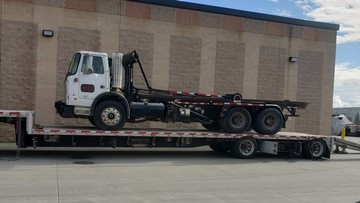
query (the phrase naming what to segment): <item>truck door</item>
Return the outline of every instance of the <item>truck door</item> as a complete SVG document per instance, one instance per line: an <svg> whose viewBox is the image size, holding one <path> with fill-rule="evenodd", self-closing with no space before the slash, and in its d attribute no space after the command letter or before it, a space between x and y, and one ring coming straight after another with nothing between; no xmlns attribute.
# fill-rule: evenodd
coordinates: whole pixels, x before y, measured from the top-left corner
<svg viewBox="0 0 360 203"><path fill-rule="evenodd" d="M86 54L82 57L81 68L79 72L79 102L83 106L90 107L95 98L100 94L104 92L109 91L110 87L109 80L109 72L108 63L105 59L107 57L94 55Z"/></svg>

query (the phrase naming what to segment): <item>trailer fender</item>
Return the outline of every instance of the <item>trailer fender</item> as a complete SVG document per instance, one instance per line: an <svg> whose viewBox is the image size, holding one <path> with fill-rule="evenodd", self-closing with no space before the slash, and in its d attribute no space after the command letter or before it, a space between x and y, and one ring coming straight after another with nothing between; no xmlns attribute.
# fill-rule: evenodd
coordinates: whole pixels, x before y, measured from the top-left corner
<svg viewBox="0 0 360 203"><path fill-rule="evenodd" d="M128 100L122 95L118 93L114 92L105 92L96 97L96 98L93 103L91 107L91 115L95 114L94 113L95 107L99 104L104 101L111 100L120 101L118 102L124 103L124 106L126 110L128 120L130 117L130 106Z"/></svg>

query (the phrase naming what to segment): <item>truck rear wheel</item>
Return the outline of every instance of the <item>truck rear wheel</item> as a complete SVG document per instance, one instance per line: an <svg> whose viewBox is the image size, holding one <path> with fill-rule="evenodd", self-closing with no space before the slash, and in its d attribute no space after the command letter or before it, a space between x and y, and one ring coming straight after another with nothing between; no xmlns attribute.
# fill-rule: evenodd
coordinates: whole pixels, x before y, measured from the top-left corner
<svg viewBox="0 0 360 203"><path fill-rule="evenodd" d="M116 101L111 100L109 101L105 101L101 103L95 108L94 115L94 122L97 128L101 129L102 130L117 130L121 129L124 125L126 121L126 114L124 108L120 103Z"/></svg>
<svg viewBox="0 0 360 203"><path fill-rule="evenodd" d="M253 122L253 128L257 133L262 134L275 134L280 131L283 125L284 120L282 115L280 111L276 109L272 108L268 108L263 110L256 114L255 119Z"/></svg>
<svg viewBox="0 0 360 203"><path fill-rule="evenodd" d="M251 122L251 118L250 114L246 109L239 107L231 109L228 113L227 113L225 117L219 120L219 124L223 130L229 133L242 133L249 129Z"/></svg>
<svg viewBox="0 0 360 203"><path fill-rule="evenodd" d="M245 159L249 159L253 157L257 152L258 148L258 144L256 140L254 138L250 137L244 137L240 139L231 144L230 148L230 152L237 158Z"/></svg>

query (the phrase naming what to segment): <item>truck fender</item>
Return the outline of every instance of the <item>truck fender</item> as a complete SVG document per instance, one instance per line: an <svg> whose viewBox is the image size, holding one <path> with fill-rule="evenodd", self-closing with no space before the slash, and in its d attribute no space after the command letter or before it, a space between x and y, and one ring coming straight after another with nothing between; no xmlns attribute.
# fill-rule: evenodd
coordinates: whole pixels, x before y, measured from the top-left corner
<svg viewBox="0 0 360 203"><path fill-rule="evenodd" d="M127 117L129 120L130 116L130 106L128 100L121 94L114 92L106 92L97 96L93 102L91 108L91 115L93 115L95 108L97 105L104 101L111 100L116 100L120 102L124 103L125 109L126 107Z"/></svg>

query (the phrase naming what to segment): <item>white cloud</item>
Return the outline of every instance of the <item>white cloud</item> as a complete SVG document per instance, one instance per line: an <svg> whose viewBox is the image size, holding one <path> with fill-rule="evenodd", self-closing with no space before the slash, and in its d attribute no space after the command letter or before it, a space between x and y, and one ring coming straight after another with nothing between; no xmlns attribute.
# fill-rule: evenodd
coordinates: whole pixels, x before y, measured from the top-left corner
<svg viewBox="0 0 360 203"><path fill-rule="evenodd" d="M281 16L290 17L292 16L291 12L288 10L283 10L277 9L277 10L273 12L273 14Z"/></svg>
<svg viewBox="0 0 360 203"><path fill-rule="evenodd" d="M306 13L312 10L312 7L310 3L310 0L295 0L295 2L296 6L300 8L306 12Z"/></svg>
<svg viewBox="0 0 360 203"><path fill-rule="evenodd" d="M360 0L300 0L296 0L295 2L297 6L301 7L307 16L316 21L335 23L340 24L340 31L338 37L338 43L345 43L349 42L360 41Z"/></svg>
<svg viewBox="0 0 360 203"><path fill-rule="evenodd" d="M351 64L345 63L341 64L336 65L335 71L334 94L333 103L333 107L360 107L360 67L353 68L349 68Z"/></svg>
<svg viewBox="0 0 360 203"><path fill-rule="evenodd" d="M280 1L278 0L270 0L268 1L278 3Z"/></svg>

